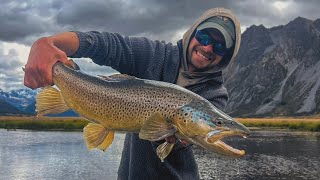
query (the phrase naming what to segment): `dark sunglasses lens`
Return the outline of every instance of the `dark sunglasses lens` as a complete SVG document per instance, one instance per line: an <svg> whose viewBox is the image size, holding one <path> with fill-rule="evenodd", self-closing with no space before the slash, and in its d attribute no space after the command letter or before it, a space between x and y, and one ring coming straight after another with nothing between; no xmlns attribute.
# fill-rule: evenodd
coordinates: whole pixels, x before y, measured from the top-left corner
<svg viewBox="0 0 320 180"><path fill-rule="evenodd" d="M222 44L217 42L217 43L214 44L214 49L213 47L214 52L217 52L215 53L222 56L225 55L226 51L225 45Z"/></svg>
<svg viewBox="0 0 320 180"><path fill-rule="evenodd" d="M199 43L200 43L205 46L210 45L208 44L213 44L213 51L217 54L221 56L225 55L226 51L225 45L219 42L216 42L207 32L200 30L198 30L195 35L195 37Z"/></svg>
<svg viewBox="0 0 320 180"><path fill-rule="evenodd" d="M212 42L211 38L206 32L199 30L198 32L197 30L195 37L199 43L200 42L202 45L206 45L204 46L211 44Z"/></svg>

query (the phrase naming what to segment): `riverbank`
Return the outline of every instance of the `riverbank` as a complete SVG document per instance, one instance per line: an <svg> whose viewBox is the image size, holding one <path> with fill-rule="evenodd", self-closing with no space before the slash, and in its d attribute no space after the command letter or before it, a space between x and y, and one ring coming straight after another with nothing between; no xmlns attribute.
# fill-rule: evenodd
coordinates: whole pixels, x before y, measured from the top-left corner
<svg viewBox="0 0 320 180"><path fill-rule="evenodd" d="M38 130L59 131L82 131L83 127L84 127L90 122L83 118L77 117L46 117L24 116L0 116L0 128L11 130L19 129Z"/></svg>
<svg viewBox="0 0 320 180"><path fill-rule="evenodd" d="M5 129L11 130L18 129L43 130L50 130L73 131L80 131L90 122L80 117L46 117L24 116L0 116L0 128ZM297 130L308 131L315 131L320 132L320 118L289 118L287 117L283 118L277 117L279 118L234 118L238 121L242 123L246 126L250 128L254 127L267 128L280 128Z"/></svg>
<svg viewBox="0 0 320 180"><path fill-rule="evenodd" d="M320 132L320 118L302 118L282 117L279 117L275 118L234 118L239 122L240 122L246 126L249 127L272 128L279 128L297 130L307 131Z"/></svg>

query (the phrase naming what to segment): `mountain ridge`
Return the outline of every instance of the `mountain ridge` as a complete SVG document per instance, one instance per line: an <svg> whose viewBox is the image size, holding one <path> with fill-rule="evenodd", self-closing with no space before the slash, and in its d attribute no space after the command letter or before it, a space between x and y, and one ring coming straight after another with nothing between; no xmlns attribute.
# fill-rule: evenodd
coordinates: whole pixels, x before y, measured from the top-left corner
<svg viewBox="0 0 320 180"><path fill-rule="evenodd" d="M225 73L225 84L229 93L230 98L226 110L229 113L234 116L248 117L257 116L284 116L313 115L319 113L320 77L320 73L316 70L320 68L320 35L318 26L320 20L318 19L313 21L302 17L299 17L285 25L269 28L262 26L250 26L242 35L242 40L239 52L233 64L229 66Z"/></svg>

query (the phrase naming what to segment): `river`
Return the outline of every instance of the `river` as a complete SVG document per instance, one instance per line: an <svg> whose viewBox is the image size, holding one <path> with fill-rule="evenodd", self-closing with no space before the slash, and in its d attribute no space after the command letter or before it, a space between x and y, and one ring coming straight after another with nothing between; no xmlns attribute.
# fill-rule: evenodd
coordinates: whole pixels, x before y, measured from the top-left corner
<svg viewBox="0 0 320 180"><path fill-rule="evenodd" d="M97 150L88 151L85 145L81 132L60 132L28 131L24 130L8 131L0 128L0 179L11 180L58 179L56 180L66 179L71 180L88 179L116 179L117 170L119 165L124 138L124 134L116 134L115 139L113 143L106 152L101 152ZM209 153L201 149L194 147L195 156L198 163L201 179L320 179L320 133L300 132L284 130L253 130L249 138L245 139L241 138L232 138L225 141L233 146L241 149L245 149L247 153L245 157L238 159L232 159Z"/></svg>

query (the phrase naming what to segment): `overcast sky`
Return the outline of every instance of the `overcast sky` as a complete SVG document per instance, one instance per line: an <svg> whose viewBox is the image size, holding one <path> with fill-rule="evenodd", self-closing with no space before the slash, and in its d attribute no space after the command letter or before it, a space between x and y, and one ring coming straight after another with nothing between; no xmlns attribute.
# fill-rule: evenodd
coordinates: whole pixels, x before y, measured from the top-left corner
<svg viewBox="0 0 320 180"><path fill-rule="evenodd" d="M164 40L168 42L175 42L181 38L183 34L196 19L207 9L217 7L222 7L230 9L237 15L241 23L242 32L249 26L262 24L266 27L271 27L286 24L298 16L313 20L320 18L320 1L316 0L279 0L277 1L267 0L176 0L93 0L89 1L85 0L50 0L46 1L34 0L1 0L0 21L0 89L7 91L19 88L24 88L23 83L23 73L21 68L26 63L30 47L35 40L42 37L65 31L77 30L78 31L88 31L93 30L100 31L117 32L124 35L135 36L144 36L156 40ZM81 69L93 75L99 74L103 74L107 75L111 73L110 68L102 68L95 65L88 59L83 60L78 60Z"/></svg>

